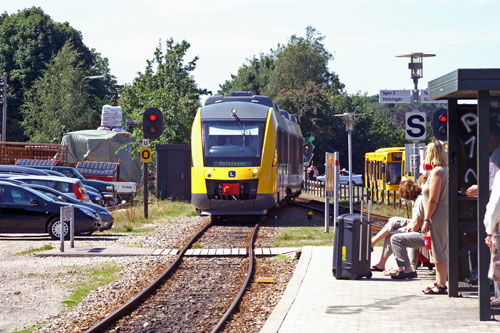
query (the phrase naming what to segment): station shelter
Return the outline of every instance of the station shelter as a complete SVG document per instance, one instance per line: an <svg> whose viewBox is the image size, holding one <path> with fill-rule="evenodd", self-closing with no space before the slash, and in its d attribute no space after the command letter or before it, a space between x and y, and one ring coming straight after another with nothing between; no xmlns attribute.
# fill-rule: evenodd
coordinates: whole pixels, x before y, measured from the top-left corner
<svg viewBox="0 0 500 333"><path fill-rule="evenodd" d="M449 186L449 269L448 277L449 297L459 297L469 293L477 293L479 301L479 319L483 321L492 319L494 315L500 314L500 308L490 308L490 297L493 293L492 283L488 278L488 271L490 260L490 251L484 241L486 233L483 221L490 192L489 157L500 143L500 69L458 69L429 82L428 86L429 98L433 100L448 99L448 122ZM464 194L471 185L478 185L478 198L470 198Z"/></svg>

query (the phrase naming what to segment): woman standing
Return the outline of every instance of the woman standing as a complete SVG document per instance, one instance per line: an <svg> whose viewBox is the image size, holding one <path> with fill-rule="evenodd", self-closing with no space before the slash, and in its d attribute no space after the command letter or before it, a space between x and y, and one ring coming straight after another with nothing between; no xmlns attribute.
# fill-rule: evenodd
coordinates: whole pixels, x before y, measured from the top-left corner
<svg viewBox="0 0 500 333"><path fill-rule="evenodd" d="M428 144L425 155L425 163L432 167L428 181L422 187L425 205L425 215L421 230L424 234L430 230L432 251L431 256L431 262L435 263L436 271L436 281L434 285L423 290L424 294L447 294L447 289L446 285L448 270L448 170L448 160L447 153L443 145L438 141Z"/></svg>

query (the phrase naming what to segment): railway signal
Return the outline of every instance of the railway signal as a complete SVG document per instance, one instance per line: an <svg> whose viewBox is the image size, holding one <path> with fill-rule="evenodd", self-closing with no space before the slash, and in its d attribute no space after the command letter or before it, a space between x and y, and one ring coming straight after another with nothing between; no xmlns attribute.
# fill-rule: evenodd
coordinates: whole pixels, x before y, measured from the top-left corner
<svg viewBox="0 0 500 333"><path fill-rule="evenodd" d="M432 121L433 131L434 136L439 140L444 141L448 140L447 139L447 109L438 109L438 110L434 112Z"/></svg>
<svg viewBox="0 0 500 333"><path fill-rule="evenodd" d="M143 115L143 126L144 138L151 139L155 139L159 138L162 133L163 129L163 116L160 110L156 108L147 108Z"/></svg>

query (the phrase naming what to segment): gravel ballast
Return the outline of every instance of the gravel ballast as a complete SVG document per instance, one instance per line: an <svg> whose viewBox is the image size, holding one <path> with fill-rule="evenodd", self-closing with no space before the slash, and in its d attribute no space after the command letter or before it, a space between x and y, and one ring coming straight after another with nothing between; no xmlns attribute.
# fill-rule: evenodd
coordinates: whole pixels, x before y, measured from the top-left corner
<svg viewBox="0 0 500 333"><path fill-rule="evenodd" d="M40 324L40 332L71 332L86 329L118 308L134 296L169 265L173 258L168 256L124 257L38 257L34 254L14 256L14 254L51 245L57 250L60 242L51 240L47 235L5 235L0 235L0 281L3 287L0 291L0 332L7 332L29 328ZM90 237L77 237L74 247L123 247L132 245L148 248L179 248L203 226L209 222L208 218L198 217L184 217L166 224L153 225L155 232L147 235L128 233L97 234ZM255 285L249 290L255 290L254 294L241 304L241 310L248 310L254 319L249 325L238 323L237 319L241 317L242 322L248 321L248 316L240 314L234 316L235 321L226 327L225 331L258 331L281 296L293 272L297 260L274 262L261 261L261 268L257 269L258 275L264 276L273 274L280 277L273 286ZM85 271L111 263L121 268L118 280L92 291L75 307L67 309L62 302L70 297L72 286L86 278ZM268 224L259 231L258 246L266 246L276 233L276 227ZM258 296L260 289L266 289L266 295ZM259 308L265 309L264 313L255 313Z"/></svg>

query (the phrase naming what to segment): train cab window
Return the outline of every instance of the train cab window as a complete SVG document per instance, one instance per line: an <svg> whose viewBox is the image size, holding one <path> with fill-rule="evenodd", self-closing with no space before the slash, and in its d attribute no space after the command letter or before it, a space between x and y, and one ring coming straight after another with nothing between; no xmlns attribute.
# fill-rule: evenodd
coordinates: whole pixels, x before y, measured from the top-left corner
<svg viewBox="0 0 500 333"><path fill-rule="evenodd" d="M264 121L243 121L239 122L231 121L203 121L202 126L203 148L205 166L226 167L235 167L260 166L261 160L265 123Z"/></svg>

